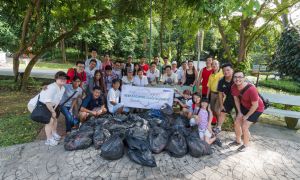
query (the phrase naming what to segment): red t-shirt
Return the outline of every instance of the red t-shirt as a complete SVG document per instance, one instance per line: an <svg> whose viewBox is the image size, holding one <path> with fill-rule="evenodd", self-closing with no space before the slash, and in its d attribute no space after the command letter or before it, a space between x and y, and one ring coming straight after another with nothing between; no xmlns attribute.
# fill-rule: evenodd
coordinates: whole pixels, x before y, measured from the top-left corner
<svg viewBox="0 0 300 180"><path fill-rule="evenodd" d="M79 77L80 78L82 83L86 82L87 81L86 78L86 73L84 70L82 73L78 73L74 71L76 70L74 68L70 68L69 70L68 68L67 74L70 78L71 79L67 80L67 84L71 83L73 79L75 76L75 75Z"/></svg>
<svg viewBox="0 0 300 180"><path fill-rule="evenodd" d="M207 95L208 89L207 85L208 83L209 76L212 74L213 70L214 69L208 70L207 69L205 66L202 71L202 84L201 82L202 88L202 93L203 95Z"/></svg>
<svg viewBox="0 0 300 180"><path fill-rule="evenodd" d="M143 64L145 65L140 65L140 66L143 70L143 74L146 75L146 74L149 69L149 65L147 64Z"/></svg>
<svg viewBox="0 0 300 180"><path fill-rule="evenodd" d="M251 85L243 94L240 100L242 106L249 110L251 107L252 106L252 102L257 101L258 101L258 107L256 111L261 112L265 111L264 110L264 106L263 102L260 97L259 98L258 92L255 86ZM231 88L231 92L233 96L239 97L240 93L240 92L237 87L236 84L233 84Z"/></svg>

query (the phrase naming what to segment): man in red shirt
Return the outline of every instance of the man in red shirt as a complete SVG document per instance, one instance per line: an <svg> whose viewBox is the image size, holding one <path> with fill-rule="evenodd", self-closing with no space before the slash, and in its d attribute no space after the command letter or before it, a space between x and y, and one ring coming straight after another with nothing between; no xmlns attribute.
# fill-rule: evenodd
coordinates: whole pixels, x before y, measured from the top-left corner
<svg viewBox="0 0 300 180"><path fill-rule="evenodd" d="M71 83L72 82L74 77L76 76L80 78L81 82L81 87L84 82L85 84L87 80L86 77L86 72L84 71L85 65L86 64L82 61L77 61L76 64L76 68L72 68L68 69L67 74L67 75L70 79L67 80L67 84Z"/></svg>
<svg viewBox="0 0 300 180"><path fill-rule="evenodd" d="M146 74L149 69L149 65L147 64L146 63L146 57L142 57L140 60L140 67L143 71L143 74L146 75Z"/></svg>
<svg viewBox="0 0 300 180"><path fill-rule="evenodd" d="M230 146L235 145L241 145L241 136L243 133L243 142L244 144L239 147L237 151L244 151L248 148L249 144L250 135L249 128L252 124L257 122L259 117L264 111L264 105L262 100L259 96L258 92L255 86L251 84L246 82L245 79L244 73L240 71L236 71L233 77L234 83L231 88L231 92L237 109L237 115L234 124L236 137L236 141L229 144Z"/></svg>

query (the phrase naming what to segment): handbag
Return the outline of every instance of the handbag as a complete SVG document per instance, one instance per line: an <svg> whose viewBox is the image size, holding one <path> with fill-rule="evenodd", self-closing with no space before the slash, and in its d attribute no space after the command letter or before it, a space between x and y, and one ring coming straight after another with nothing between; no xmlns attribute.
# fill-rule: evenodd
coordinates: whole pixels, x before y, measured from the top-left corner
<svg viewBox="0 0 300 180"><path fill-rule="evenodd" d="M50 121L52 114L47 107L46 104L43 103L39 101L40 97L40 96L39 94L36 106L32 112L30 118L34 121L44 124L48 124Z"/></svg>

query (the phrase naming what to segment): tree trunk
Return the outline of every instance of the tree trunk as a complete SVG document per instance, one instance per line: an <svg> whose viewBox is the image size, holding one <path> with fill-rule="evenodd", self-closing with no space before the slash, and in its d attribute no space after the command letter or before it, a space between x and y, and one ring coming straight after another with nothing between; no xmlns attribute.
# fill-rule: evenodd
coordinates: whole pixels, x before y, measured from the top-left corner
<svg viewBox="0 0 300 180"><path fill-rule="evenodd" d="M165 19L165 15L166 11L165 13L166 5L166 0L164 0L163 3L161 10L160 25L159 39L160 43L160 56L164 56L163 53L163 39L164 33Z"/></svg>
<svg viewBox="0 0 300 180"><path fill-rule="evenodd" d="M18 54L14 54L13 57L13 70L15 78L15 82L17 82L18 78L19 70L19 62L20 64L19 59L19 55Z"/></svg>
<svg viewBox="0 0 300 180"><path fill-rule="evenodd" d="M221 41L223 46L228 59L233 63L234 58L233 60L232 57L230 49L228 45L227 39L225 34L223 26L221 25L219 21L216 22L218 22L218 26L219 32L221 35Z"/></svg>
<svg viewBox="0 0 300 180"><path fill-rule="evenodd" d="M239 46L238 57L238 63L243 62L245 60L246 56L246 21L242 19L241 21L240 28L240 34L239 32L240 40Z"/></svg>
<svg viewBox="0 0 300 180"><path fill-rule="evenodd" d="M21 81L20 90L22 91L26 90L28 83L28 79L29 81L30 74L32 70L32 69L38 60L38 59L41 55L43 53L38 53L40 54L35 55L30 61L28 65L27 65L23 75L23 77Z"/></svg>
<svg viewBox="0 0 300 180"><path fill-rule="evenodd" d="M66 61L66 54L65 43L65 39L62 39L60 42L61 48L62 58L62 62L65 63L66 63L67 59Z"/></svg>
<svg viewBox="0 0 300 180"><path fill-rule="evenodd" d="M283 14L281 17L283 26L286 30L287 29L289 25L288 15L287 14Z"/></svg>

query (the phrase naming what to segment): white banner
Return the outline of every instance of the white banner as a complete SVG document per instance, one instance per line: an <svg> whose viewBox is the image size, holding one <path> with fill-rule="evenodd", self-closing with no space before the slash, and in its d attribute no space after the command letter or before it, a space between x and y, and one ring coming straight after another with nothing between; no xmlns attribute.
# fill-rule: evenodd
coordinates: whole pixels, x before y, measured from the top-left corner
<svg viewBox="0 0 300 180"><path fill-rule="evenodd" d="M121 96L121 103L123 103L125 107L139 108L146 109L160 109L161 106L166 103L172 106L173 104L174 90L171 88L160 88L144 87L140 87L127 85L123 85L122 87Z"/></svg>

